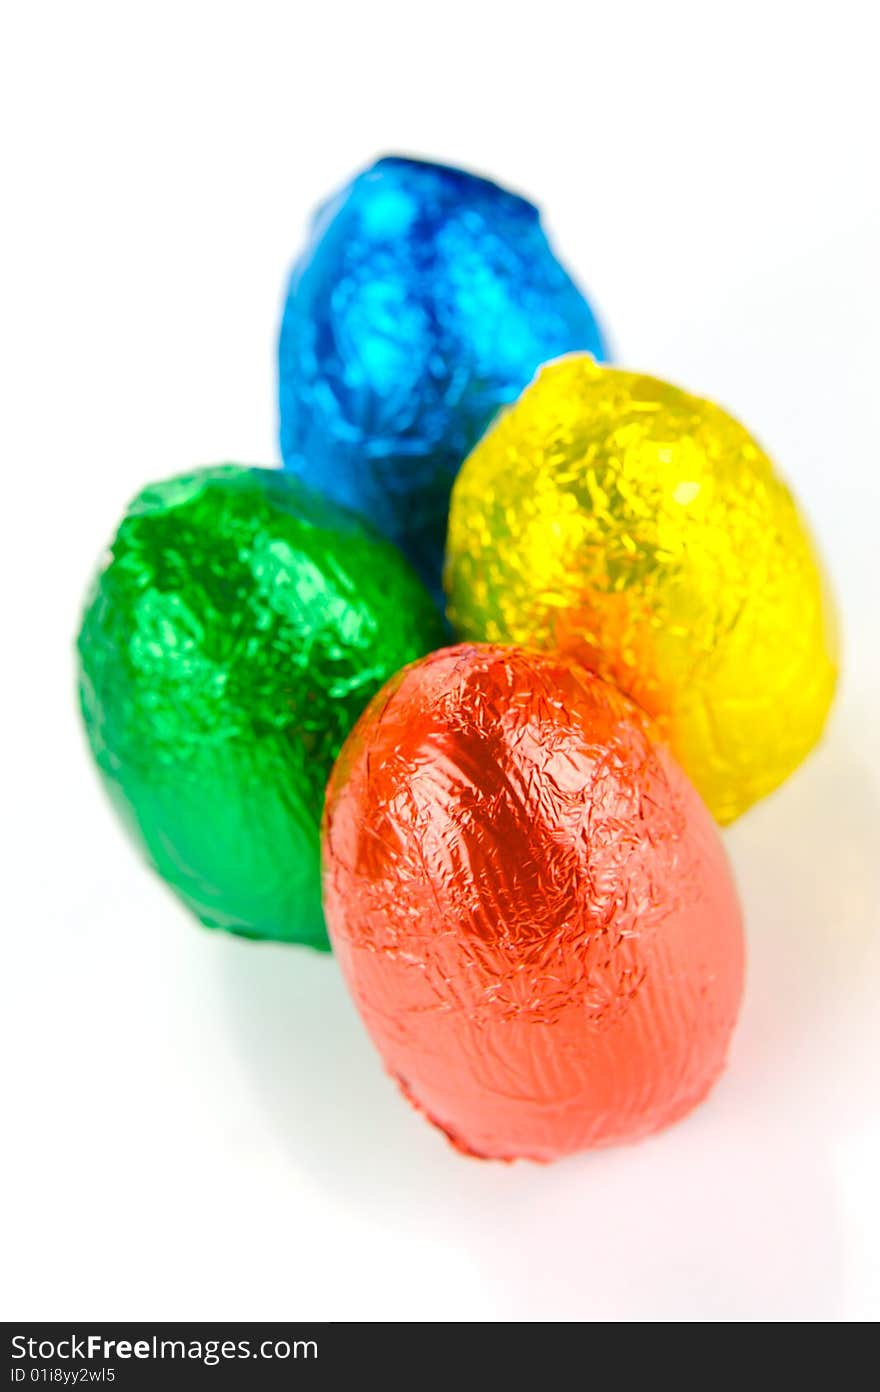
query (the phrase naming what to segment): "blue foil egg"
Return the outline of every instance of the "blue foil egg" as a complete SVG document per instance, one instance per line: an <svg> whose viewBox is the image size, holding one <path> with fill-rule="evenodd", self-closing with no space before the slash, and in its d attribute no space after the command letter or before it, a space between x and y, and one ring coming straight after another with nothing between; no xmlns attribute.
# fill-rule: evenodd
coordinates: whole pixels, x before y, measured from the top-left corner
<svg viewBox="0 0 880 1392"><path fill-rule="evenodd" d="M340 503L360 511L401 548L434 591L439 590L450 490L459 466L501 406L515 399L543 361L579 349L606 360L605 344L591 308L552 251L533 204L485 179L458 169L400 157L386 157L362 173L316 213L309 241L290 278L279 341L280 434L284 465Z"/></svg>

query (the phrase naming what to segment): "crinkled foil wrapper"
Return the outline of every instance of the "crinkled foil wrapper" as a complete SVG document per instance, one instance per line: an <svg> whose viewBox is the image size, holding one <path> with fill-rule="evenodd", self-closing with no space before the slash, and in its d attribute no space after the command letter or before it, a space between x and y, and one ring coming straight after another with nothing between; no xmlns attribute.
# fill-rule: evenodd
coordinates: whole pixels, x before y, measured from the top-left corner
<svg viewBox="0 0 880 1392"><path fill-rule="evenodd" d="M736 894L716 827L699 797L631 700L566 658L507 648L461 646L433 654L392 679L365 712L341 751L328 790L323 837L324 904L335 952L370 1034L404 1092L461 1150L484 1157L546 1161L585 1147L633 1139L673 1121L700 1101L722 1068L742 989L743 939Z"/></svg>
<svg viewBox="0 0 880 1392"><path fill-rule="evenodd" d="M318 212L308 244L292 273L280 332L279 359L281 446L285 465L330 496L364 513L387 537L399 544L431 588L439 594L450 485L460 464L500 406L513 400L544 360L577 348L605 357L604 344L590 306L552 253L534 205L488 181L457 169L391 156L366 169Z"/></svg>
<svg viewBox="0 0 880 1392"><path fill-rule="evenodd" d="M577 354L549 365L477 445L459 475L452 500L446 578L451 622L459 637L532 645L571 653L632 695L650 713L719 821L727 823L787 778L819 739L832 698L837 674L837 629L828 590L809 532L788 489L752 436L719 407L650 377L598 365Z"/></svg>
<svg viewBox="0 0 880 1392"><path fill-rule="evenodd" d="M94 758L119 812L151 864L204 924L241 934L328 947L320 904L319 829L326 780L339 747L363 707L393 671L443 641L441 615L398 552L352 517L279 472L222 465L150 487L134 501L123 520L87 603L78 642L82 713Z"/></svg>

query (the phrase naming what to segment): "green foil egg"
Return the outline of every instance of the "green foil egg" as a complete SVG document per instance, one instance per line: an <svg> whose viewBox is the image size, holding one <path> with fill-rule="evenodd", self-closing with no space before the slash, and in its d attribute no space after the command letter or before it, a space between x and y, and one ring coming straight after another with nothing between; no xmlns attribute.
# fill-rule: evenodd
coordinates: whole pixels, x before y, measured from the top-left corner
<svg viewBox="0 0 880 1392"><path fill-rule="evenodd" d="M89 595L78 640L80 702L91 750L114 804L150 863L203 924L249 937L329 947L320 904L319 827L327 778L339 748L365 704L392 673L444 642L443 622L431 599L399 553L358 519L280 472L225 464L147 487L129 507Z"/></svg>

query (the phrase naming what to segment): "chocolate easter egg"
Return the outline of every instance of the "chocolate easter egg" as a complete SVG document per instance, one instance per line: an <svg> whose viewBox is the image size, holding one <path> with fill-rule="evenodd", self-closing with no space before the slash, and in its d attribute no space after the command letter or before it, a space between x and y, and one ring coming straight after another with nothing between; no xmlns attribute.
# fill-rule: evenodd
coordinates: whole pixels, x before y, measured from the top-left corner
<svg viewBox="0 0 880 1392"><path fill-rule="evenodd" d="M568 651L620 686L650 713L719 821L727 823L787 778L818 740L832 700L837 670L836 624L820 560L794 498L753 436L722 409L654 378L598 365L584 355L574 355L548 365L475 448L460 473L452 499L446 576L450 616L458 636Z"/></svg>
<svg viewBox="0 0 880 1392"><path fill-rule="evenodd" d="M559 656L502 647L464 645L435 653L395 676L374 699L345 743L328 787L323 836L324 905L333 946L368 1030L404 1094L461 1149L476 1156L547 1161L581 1148L634 1139L676 1120L702 1099L722 1068L742 992L743 942L737 898L716 827L696 792L633 702L603 680Z"/></svg>
<svg viewBox="0 0 880 1392"><path fill-rule="evenodd" d="M147 488L128 508L88 599L78 642L81 705L91 750L114 803L149 862L204 924L251 936L328 947L320 905L318 833L326 779L339 747L363 705L393 671L440 642L441 618L400 554L351 515L311 494L302 484L280 472L229 466L206 469Z"/></svg>
<svg viewBox="0 0 880 1392"><path fill-rule="evenodd" d="M292 272L281 328L279 351L281 447L285 464L328 495L363 512L406 553L432 589L439 589L450 485L461 461L501 405L513 400L543 360L579 348L603 357L606 351L590 306L553 254L533 204L491 182L460 170L407 158L388 157L364 171L319 211L308 243Z"/></svg>

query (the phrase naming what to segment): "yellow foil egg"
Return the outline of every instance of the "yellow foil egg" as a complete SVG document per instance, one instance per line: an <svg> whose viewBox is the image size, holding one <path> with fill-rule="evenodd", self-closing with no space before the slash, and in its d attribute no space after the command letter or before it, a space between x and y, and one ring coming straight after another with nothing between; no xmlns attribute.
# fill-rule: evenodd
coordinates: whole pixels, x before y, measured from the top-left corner
<svg viewBox="0 0 880 1392"><path fill-rule="evenodd" d="M470 453L453 489L445 576L451 622L461 637L565 651L619 685L651 713L717 819L725 824L784 781L816 743L822 731L837 679L837 638L832 603L809 531L788 488L754 438L721 408L655 378L599 365L588 355L571 355L548 364Z"/></svg>

